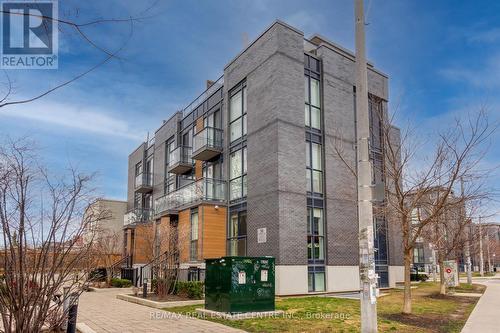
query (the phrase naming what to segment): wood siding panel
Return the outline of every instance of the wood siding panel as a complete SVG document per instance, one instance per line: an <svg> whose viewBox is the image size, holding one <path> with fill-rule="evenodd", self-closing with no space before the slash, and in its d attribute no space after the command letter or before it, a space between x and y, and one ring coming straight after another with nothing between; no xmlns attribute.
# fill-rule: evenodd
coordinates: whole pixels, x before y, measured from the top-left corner
<svg viewBox="0 0 500 333"><path fill-rule="evenodd" d="M226 227L227 211L225 207L220 207L216 210L214 205L203 205L199 207L202 212L202 220L200 233L202 241L201 244L202 248L200 253L201 253L203 259L221 257L226 255Z"/></svg>
<svg viewBox="0 0 500 333"><path fill-rule="evenodd" d="M142 264L146 263L152 259L153 257L154 231L154 227L153 223L146 223L144 224L140 224L135 227L134 247L133 262L135 264Z"/></svg>

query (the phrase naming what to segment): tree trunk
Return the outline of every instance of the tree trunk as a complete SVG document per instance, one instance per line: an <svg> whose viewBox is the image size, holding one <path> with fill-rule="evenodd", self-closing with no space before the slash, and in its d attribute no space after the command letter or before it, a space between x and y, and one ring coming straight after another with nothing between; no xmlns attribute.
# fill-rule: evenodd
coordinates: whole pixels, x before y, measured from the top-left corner
<svg viewBox="0 0 500 333"><path fill-rule="evenodd" d="M405 251L404 260L404 295L403 314L412 314L411 286L411 273L412 257L412 253L411 249Z"/></svg>
<svg viewBox="0 0 500 333"><path fill-rule="evenodd" d="M442 295L446 295L446 284L444 276L444 262L442 258L439 258L438 263L439 263L440 277L440 294Z"/></svg>
<svg viewBox="0 0 500 333"><path fill-rule="evenodd" d="M113 272L111 267L107 267L106 270L106 283L109 288L111 285L111 283Z"/></svg>

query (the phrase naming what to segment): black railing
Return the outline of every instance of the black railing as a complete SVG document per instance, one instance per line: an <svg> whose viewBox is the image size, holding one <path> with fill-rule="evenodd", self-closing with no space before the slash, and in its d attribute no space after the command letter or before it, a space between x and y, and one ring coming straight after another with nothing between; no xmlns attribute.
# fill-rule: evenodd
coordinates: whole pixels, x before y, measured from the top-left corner
<svg viewBox="0 0 500 333"><path fill-rule="evenodd" d="M179 258L178 251L165 251L138 269L137 276L135 283L136 286L142 286L144 282L148 281L150 286L152 287L152 281L159 278L164 278L177 279L178 275L179 265Z"/></svg>
<svg viewBox="0 0 500 333"><path fill-rule="evenodd" d="M121 276L121 269L125 267L128 267L130 262L130 256L126 256L124 257L123 257L114 263L110 266L110 270L112 275L112 277L118 277L120 274Z"/></svg>

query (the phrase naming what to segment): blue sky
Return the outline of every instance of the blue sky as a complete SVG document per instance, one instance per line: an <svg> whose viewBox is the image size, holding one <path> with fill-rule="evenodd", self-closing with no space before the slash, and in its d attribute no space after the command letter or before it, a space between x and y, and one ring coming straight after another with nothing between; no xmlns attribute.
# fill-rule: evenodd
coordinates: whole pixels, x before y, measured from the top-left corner
<svg viewBox="0 0 500 333"><path fill-rule="evenodd" d="M242 49L244 33L252 40L278 17L305 32L306 37L317 32L352 50L354 45L352 0L310 1L218 1L160 1L148 18L134 24L132 37L120 55L120 60L114 60L69 86L34 103L0 109L0 133L15 137L28 135L37 141L44 161L56 171L64 169L70 163L87 172L98 171L98 190L106 197L122 199L126 197L127 156L146 136L148 131L152 132L175 111L188 104L203 90L206 79L216 79L221 75L224 65ZM397 107L401 115L415 120L424 131L438 127L454 115L486 104L494 117L498 118L500 97L500 1L436 1L366 0L368 57L380 69L390 76L390 108ZM103 59L104 55L81 40L78 35L66 28L60 32L59 70L50 71L9 71L17 89L14 98L21 98L50 87L76 74ZM85 2L70 0L60 4L60 16L81 22L98 17L126 17L143 11L151 1L110 0ZM112 50L120 46L129 34L129 24L112 23L86 28L86 32L102 46ZM486 160L491 165L499 164L500 148L494 146ZM500 187L500 177L495 174L492 181Z"/></svg>

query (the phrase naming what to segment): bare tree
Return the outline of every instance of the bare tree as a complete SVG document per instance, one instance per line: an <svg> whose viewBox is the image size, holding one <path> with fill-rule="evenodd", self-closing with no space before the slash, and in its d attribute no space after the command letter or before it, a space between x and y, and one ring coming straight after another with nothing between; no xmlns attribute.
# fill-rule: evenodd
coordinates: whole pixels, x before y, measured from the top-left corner
<svg viewBox="0 0 500 333"><path fill-rule="evenodd" d="M82 234L87 225L101 219L100 215L88 214L82 224L85 209L94 199L90 185L92 177L79 174L73 169L69 170L68 176L55 179L44 169L38 165L38 159L30 141L25 139L17 141L10 140L0 146L0 219L2 235L1 261L4 276L0 286L0 311L3 327L0 332L39 332L43 329L55 329L61 325L64 317L62 305L70 294L81 292L86 284L86 275L83 271L88 265L91 242L86 245L82 242ZM68 293L63 293L63 287L67 288Z"/></svg>
<svg viewBox="0 0 500 333"><path fill-rule="evenodd" d="M375 213L385 216L390 224L395 225L402 238L402 245L404 265L404 298L403 313L412 313L410 276L413 259L413 250L426 229L439 232L444 226L453 237L447 238L445 247L455 249L461 238L466 223L463 219L452 227L450 223L444 224L443 216L466 203L488 198L491 193L485 188L484 180L487 176L487 171L481 169L480 164L486 152L489 141L498 126L489 122L484 108L461 119L457 119L450 126L435 134L435 140L426 144L415 138L416 125L410 124L401 130L394 125L395 114L391 115L381 107L370 107L372 119L378 118L383 155L382 162L373 163L373 172L381 174L385 189L385 199L374 206ZM337 133L338 138L333 141L334 151L352 174L356 177L355 166L350 164L344 152L342 133ZM453 192L457 190L460 179L467 179L467 187L460 197L453 199ZM371 106L380 104L377 98L370 95ZM454 250L441 252L444 258ZM377 134L372 130L372 141L377 139ZM438 245L443 244L443 239L439 239ZM381 184L374 184L375 189ZM419 214L416 220L415 213Z"/></svg>
<svg viewBox="0 0 500 333"><path fill-rule="evenodd" d="M62 17L57 18L47 15L41 15L30 12L28 13L6 12L0 9L0 14L5 13L11 15L29 16L41 20L44 22L57 23L61 35L68 37L73 36L77 36L81 42L95 50L103 56L101 60L97 61L78 73L67 79L63 80L49 88L41 89L29 97L23 97L15 98L14 96L17 92L17 87L7 72L8 71L4 71L4 80L0 82L3 87L0 91L0 108L12 105L28 103L37 100L46 96L57 90L69 85L99 68L112 60L122 60L119 55L127 45L133 35L134 29L134 25L155 15L153 11L158 5L159 0L154 0L146 4L144 9L137 13L126 17L117 18L100 16L101 17L84 21L79 18L82 11L80 7L66 8L60 10ZM111 24L115 26L120 25L119 31L112 34L116 36L115 40L123 40L113 49L109 48L100 44L97 40L101 32L96 33L95 27L104 27ZM37 4L35 3L31 5L36 8ZM126 32L125 37L122 37L124 31Z"/></svg>
<svg viewBox="0 0 500 333"><path fill-rule="evenodd" d="M120 234L116 231L111 230L107 229L104 229L99 231L99 232L93 240L93 244L92 251L95 255L93 257L95 261L94 266L97 267L105 267L106 271L106 282L109 287L111 284L111 280L113 277L113 266L120 257L120 252L121 241Z"/></svg>
<svg viewBox="0 0 500 333"><path fill-rule="evenodd" d="M413 250L424 229L433 229L438 232L443 228L443 216L465 200L478 199L485 194L481 191L481 181L486 176L479 164L483 158L490 138L496 127L491 125L488 121L485 110L481 110L476 113L468 116L464 119L457 119L450 128L437 134L436 140L429 145L423 146L412 140L411 132L408 128L399 135L389 119L384 122L385 170L387 179L385 207L387 215L392 223L398 224L403 240L405 280L403 313L412 313L410 275L413 258ZM457 189L460 179L468 179L470 185L463 196L453 199L453 191ZM418 219L418 223L412 223L412 218L417 210L423 210ZM463 223L459 223L459 228L455 232L458 239L463 228Z"/></svg>

